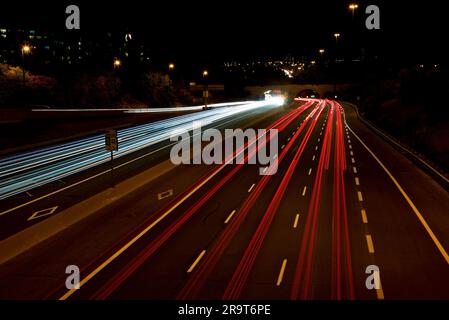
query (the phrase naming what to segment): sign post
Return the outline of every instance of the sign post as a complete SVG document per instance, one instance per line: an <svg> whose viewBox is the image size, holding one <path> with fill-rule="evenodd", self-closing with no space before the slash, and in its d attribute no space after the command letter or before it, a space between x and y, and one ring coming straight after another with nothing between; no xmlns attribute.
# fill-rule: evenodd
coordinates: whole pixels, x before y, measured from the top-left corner
<svg viewBox="0 0 449 320"><path fill-rule="evenodd" d="M117 131L115 130L108 130L105 135L105 149L109 151L110 151L110 161L111 181L111 186L114 187L114 176L113 155L113 151L118 151L118 144Z"/></svg>
<svg viewBox="0 0 449 320"><path fill-rule="evenodd" d="M208 102L209 92L207 88L207 85L204 91L203 90L204 105L204 109L208 109L207 102Z"/></svg>

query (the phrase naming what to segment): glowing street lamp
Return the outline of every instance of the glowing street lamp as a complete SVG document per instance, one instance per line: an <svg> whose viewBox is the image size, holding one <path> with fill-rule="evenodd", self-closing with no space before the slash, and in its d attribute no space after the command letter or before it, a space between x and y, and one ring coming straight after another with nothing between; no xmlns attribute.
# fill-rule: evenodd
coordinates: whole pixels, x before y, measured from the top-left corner
<svg viewBox="0 0 449 320"><path fill-rule="evenodd" d="M31 51L31 47L29 45L26 45L22 46L22 52L25 53L29 53Z"/></svg>
<svg viewBox="0 0 449 320"><path fill-rule="evenodd" d="M28 45L24 45L21 47L22 61L22 70L23 86L25 86L25 54L29 54L31 51L31 47Z"/></svg>
<svg viewBox="0 0 449 320"><path fill-rule="evenodd" d="M119 68L121 65L121 61L119 59L115 59L113 63L114 64L114 68Z"/></svg>
<svg viewBox="0 0 449 320"><path fill-rule="evenodd" d="M206 70L204 70L202 74L203 74L203 78L205 79L205 85L203 93L204 101L204 109L208 109L207 104L209 92L208 91L208 80L207 82L208 71Z"/></svg>
<svg viewBox="0 0 449 320"><path fill-rule="evenodd" d="M172 83L171 74L175 67L176 66L172 63L169 63L168 68L169 69L168 76L169 81L168 86L168 87L170 91L172 87Z"/></svg>
<svg viewBox="0 0 449 320"><path fill-rule="evenodd" d="M325 49L319 49L320 56L321 60L325 52Z"/></svg>
<svg viewBox="0 0 449 320"><path fill-rule="evenodd" d="M337 43L339 37L341 36L340 33L334 33L334 37L335 37Z"/></svg>
<svg viewBox="0 0 449 320"><path fill-rule="evenodd" d="M352 13L352 17L354 17L354 13L357 8L358 8L358 4L353 3L349 5L349 9L350 9Z"/></svg>

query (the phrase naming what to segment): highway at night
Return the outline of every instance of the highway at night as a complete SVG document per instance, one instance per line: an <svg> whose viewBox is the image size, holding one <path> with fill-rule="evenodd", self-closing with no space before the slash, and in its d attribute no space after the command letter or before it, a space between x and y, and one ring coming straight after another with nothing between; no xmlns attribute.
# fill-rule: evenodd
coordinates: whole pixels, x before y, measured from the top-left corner
<svg viewBox="0 0 449 320"><path fill-rule="evenodd" d="M1 238L0 297L4 299L78 299L231 300L250 299L254 300L353 299L371 300L396 299L449 299L449 271L449 195L444 187L393 143L380 135L359 118L354 105L333 100L300 98L281 104L274 101L245 101L179 116L158 122L119 130L119 150L114 161L114 177L110 173L109 153L104 150L104 135L90 137L0 159L0 232ZM190 130L194 121L201 121L204 128L277 129L278 133L277 171L273 174L260 174L260 166L246 163L175 165L170 161L171 134L178 130ZM81 276L80 289L66 289L67 265L79 266ZM243 150L235 150L230 160L242 153L249 161L261 147L257 140L247 140ZM375 287L367 285L374 271Z"/></svg>

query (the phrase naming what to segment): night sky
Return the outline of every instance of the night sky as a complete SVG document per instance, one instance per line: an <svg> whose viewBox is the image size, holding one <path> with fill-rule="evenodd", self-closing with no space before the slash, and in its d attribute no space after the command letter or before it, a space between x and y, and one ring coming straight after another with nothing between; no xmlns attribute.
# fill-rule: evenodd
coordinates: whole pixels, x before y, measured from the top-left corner
<svg viewBox="0 0 449 320"><path fill-rule="evenodd" d="M383 55L399 60L406 59L418 62L441 63L447 52L445 46L447 13L444 9L443 2L391 1L357 1L360 6L353 21L347 7L350 1L304 1L300 0L290 1L281 0L268 2L262 1L224 0L212 1L138 1L134 0L122 1L15 1L11 3L3 2L0 14L0 24L12 27L40 28L56 31L64 32L65 8L67 4L78 4L81 11L81 32L92 34L99 31L110 30L129 30L144 38L158 51L169 56L199 57L203 59L252 58L262 55L305 54L314 51L318 48L331 46L333 42L332 34L336 31L346 35L345 31L358 27L365 45L377 47ZM364 8L369 4L379 5L381 12L381 30L368 32L364 28L365 13Z"/></svg>

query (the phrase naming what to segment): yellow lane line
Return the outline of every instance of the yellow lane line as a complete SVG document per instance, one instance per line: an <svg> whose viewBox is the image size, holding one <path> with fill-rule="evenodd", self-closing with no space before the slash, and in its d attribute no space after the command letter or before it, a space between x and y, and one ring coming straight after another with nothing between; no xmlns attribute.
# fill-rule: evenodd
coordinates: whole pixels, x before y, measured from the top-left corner
<svg viewBox="0 0 449 320"><path fill-rule="evenodd" d="M235 214L236 210L233 210L227 218L224 223L227 224L233 216Z"/></svg>
<svg viewBox="0 0 449 320"><path fill-rule="evenodd" d="M370 253L374 253L375 251L374 252L374 247L371 235L366 235L366 239L368 248L368 252Z"/></svg>
<svg viewBox="0 0 449 320"><path fill-rule="evenodd" d="M281 267L276 284L276 286L280 286L282 282L286 266L287 262L287 259L284 259L282 263Z"/></svg>
<svg viewBox="0 0 449 320"><path fill-rule="evenodd" d="M202 259L206 252L206 250L203 250L192 264L187 271L187 273L191 273L194 269L196 266L200 261Z"/></svg>
<svg viewBox="0 0 449 320"><path fill-rule="evenodd" d="M351 131L358 140L364 147L373 157L386 173L400 192L409 205L416 216L430 237L441 254L445 260L448 265L449 263L449 255L436 236L426 221L421 213L396 179L380 160L371 150L358 136L350 127Z"/></svg>

